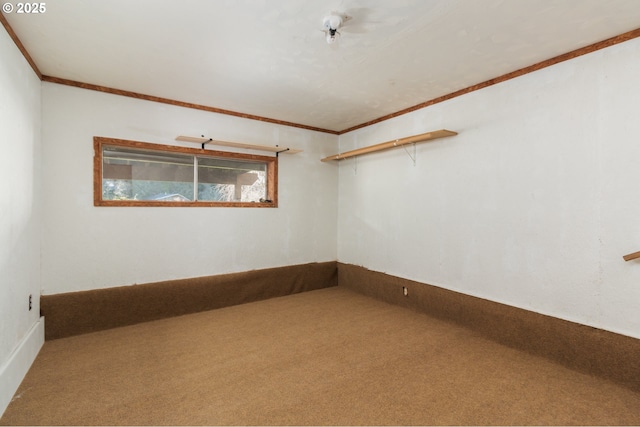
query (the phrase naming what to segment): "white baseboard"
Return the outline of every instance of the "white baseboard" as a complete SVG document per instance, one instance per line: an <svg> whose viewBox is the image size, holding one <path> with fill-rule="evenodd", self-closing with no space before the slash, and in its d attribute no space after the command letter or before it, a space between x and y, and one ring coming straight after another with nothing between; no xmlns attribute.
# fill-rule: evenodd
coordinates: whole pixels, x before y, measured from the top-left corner
<svg viewBox="0 0 640 427"><path fill-rule="evenodd" d="M19 386L33 363L44 343L44 317L41 317L32 327L16 349L10 356L6 363L0 366L0 418L10 403Z"/></svg>

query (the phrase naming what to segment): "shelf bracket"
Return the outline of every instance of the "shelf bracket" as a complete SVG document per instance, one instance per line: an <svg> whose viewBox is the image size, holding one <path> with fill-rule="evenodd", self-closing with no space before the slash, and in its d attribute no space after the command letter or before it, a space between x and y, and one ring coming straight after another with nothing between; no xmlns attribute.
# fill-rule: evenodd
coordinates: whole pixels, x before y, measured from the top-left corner
<svg viewBox="0 0 640 427"><path fill-rule="evenodd" d="M279 154L285 152L289 151L290 149L291 148L287 148L285 149L280 151L276 151L276 157L279 157Z"/></svg>
<svg viewBox="0 0 640 427"><path fill-rule="evenodd" d="M407 144L403 145L402 146L407 154L411 159L413 162L414 168L416 165L416 143L413 143L413 155L407 150L406 145Z"/></svg>
<svg viewBox="0 0 640 427"><path fill-rule="evenodd" d="M205 148L205 145L208 143L213 141L212 138L209 138L208 140L202 143L201 147L204 151ZM204 135L201 136L204 138Z"/></svg>

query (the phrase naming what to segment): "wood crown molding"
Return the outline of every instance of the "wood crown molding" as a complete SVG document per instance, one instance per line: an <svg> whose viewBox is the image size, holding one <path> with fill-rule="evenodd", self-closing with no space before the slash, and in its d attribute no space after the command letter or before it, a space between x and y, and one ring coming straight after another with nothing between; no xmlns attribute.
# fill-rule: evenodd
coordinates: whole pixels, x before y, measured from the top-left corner
<svg viewBox="0 0 640 427"><path fill-rule="evenodd" d="M80 82L51 76L43 75L42 81L70 86L107 93L160 103L210 112L265 122L292 127L321 132L335 134L337 135L339 132L296 123L290 122L249 114L228 110L187 102L180 101L156 96L143 94L125 90L116 89L98 85Z"/></svg>
<svg viewBox="0 0 640 427"><path fill-rule="evenodd" d="M574 50L506 74L468 87L433 99L382 117L352 127L339 132L340 135L394 118L435 104L440 103L459 96L519 77L550 66L618 44L640 37L640 28L638 28L596 43Z"/></svg>
<svg viewBox="0 0 640 427"><path fill-rule="evenodd" d="M8 22L5 17L3 13L0 13L0 21L9 35L31 67L40 80L42 80L43 76L32 58Z"/></svg>
<svg viewBox="0 0 640 427"><path fill-rule="evenodd" d="M249 114L155 96L148 95L55 77L43 75L15 33L2 13L0 13L0 21L23 55L41 81L54 83L139 99L227 115L281 125L332 134L340 135L375 124L433 105L449 100L468 93L519 77L544 68L621 43L640 37L640 28L635 29L599 42L557 56L503 75L418 104L413 106L340 131L336 131Z"/></svg>

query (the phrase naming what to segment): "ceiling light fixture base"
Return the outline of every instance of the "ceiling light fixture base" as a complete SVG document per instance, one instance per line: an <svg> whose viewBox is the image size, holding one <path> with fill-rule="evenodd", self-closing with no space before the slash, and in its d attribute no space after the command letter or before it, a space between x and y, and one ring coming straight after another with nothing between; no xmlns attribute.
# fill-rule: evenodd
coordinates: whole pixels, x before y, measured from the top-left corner
<svg viewBox="0 0 640 427"><path fill-rule="evenodd" d="M346 18L339 14L333 13L328 15L323 18L323 27L326 34L326 40L328 44L332 44L336 42L340 34L338 30L343 24Z"/></svg>

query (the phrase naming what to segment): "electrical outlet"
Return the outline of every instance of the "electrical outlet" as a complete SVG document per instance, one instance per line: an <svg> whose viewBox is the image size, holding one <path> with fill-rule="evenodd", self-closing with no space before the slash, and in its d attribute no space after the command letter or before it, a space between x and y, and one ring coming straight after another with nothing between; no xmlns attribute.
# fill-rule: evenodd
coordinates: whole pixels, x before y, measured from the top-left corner
<svg viewBox="0 0 640 427"><path fill-rule="evenodd" d="M29 297L28 304L29 311L31 311L33 307L32 300L32 296L30 293Z"/></svg>
<svg viewBox="0 0 640 427"><path fill-rule="evenodd" d="M403 286L403 294L404 296L408 296L408 288Z"/></svg>

